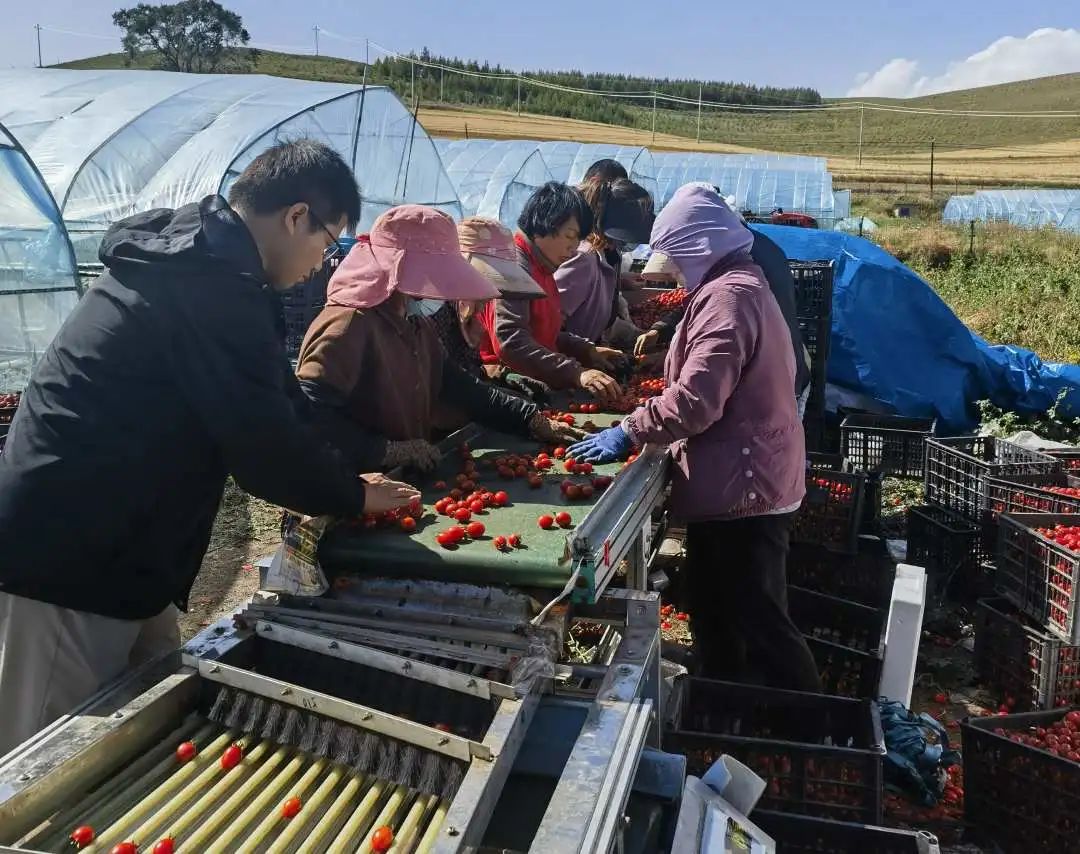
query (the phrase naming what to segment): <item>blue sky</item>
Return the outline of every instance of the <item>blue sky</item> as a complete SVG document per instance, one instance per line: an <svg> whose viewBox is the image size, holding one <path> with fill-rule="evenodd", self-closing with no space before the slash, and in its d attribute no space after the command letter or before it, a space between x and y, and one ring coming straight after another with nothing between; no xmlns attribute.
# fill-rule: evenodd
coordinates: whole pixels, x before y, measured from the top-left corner
<svg viewBox="0 0 1080 854"><path fill-rule="evenodd" d="M362 58L363 45L332 37L329 32L405 51L426 46L434 52L487 60L515 68L568 68L629 72L648 76L732 79L764 84L813 86L826 95L865 94L905 95L1080 70L1080 5L1073 0L1027 0L1021 3L998 0L845 0L776 0L735 3L725 0L669 0L665 3L545 0L530 7L504 0L393 0L389 2L330 0L229 0L224 4L242 15L255 43L311 48L315 23L328 31L320 43L325 54ZM4 2L0 55L5 66L28 66L37 62L33 25L95 35L114 35L110 14L121 4L113 0L37 0ZM45 64L118 49L118 41L44 31L42 35Z"/></svg>

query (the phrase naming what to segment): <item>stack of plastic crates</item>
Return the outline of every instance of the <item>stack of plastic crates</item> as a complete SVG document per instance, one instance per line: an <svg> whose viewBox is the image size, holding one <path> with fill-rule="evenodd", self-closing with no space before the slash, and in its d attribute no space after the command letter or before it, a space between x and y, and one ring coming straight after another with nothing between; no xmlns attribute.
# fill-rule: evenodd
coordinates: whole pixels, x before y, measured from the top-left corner
<svg viewBox="0 0 1080 854"><path fill-rule="evenodd" d="M826 371L830 348L831 328L831 315L835 264L830 260L815 261L789 261L795 283L797 319L803 342L811 356L811 390L804 418L808 450L824 449L825 444L825 399Z"/></svg>

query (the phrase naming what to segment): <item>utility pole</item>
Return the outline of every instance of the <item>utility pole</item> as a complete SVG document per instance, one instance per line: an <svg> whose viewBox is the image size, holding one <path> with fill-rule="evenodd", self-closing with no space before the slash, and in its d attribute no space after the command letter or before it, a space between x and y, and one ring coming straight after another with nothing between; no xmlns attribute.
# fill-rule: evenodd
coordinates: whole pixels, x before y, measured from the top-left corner
<svg viewBox="0 0 1080 854"><path fill-rule="evenodd" d="M519 75L517 78L517 115L520 116L521 114L521 78Z"/></svg>
<svg viewBox="0 0 1080 854"><path fill-rule="evenodd" d="M37 42L38 68L43 68L42 59L41 36L41 27L39 24L35 24L36 38Z"/></svg>
<svg viewBox="0 0 1080 854"><path fill-rule="evenodd" d="M319 25L313 26L315 48L314 53L316 57L319 57Z"/></svg>
<svg viewBox="0 0 1080 854"><path fill-rule="evenodd" d="M411 80L410 101L415 101L415 61L410 60L411 74Z"/></svg>
<svg viewBox="0 0 1080 854"><path fill-rule="evenodd" d="M657 92L654 90L652 94L652 142L655 143L656 139L657 108Z"/></svg>
<svg viewBox="0 0 1080 854"><path fill-rule="evenodd" d="M440 93L439 98L440 102L444 102L444 92L445 72L445 68L440 69Z"/></svg>
<svg viewBox="0 0 1080 854"><path fill-rule="evenodd" d="M864 129L864 115L865 111L863 107L860 107L860 118L858 144L858 165L861 169L863 162L863 151Z"/></svg>
<svg viewBox="0 0 1080 854"><path fill-rule="evenodd" d="M698 105L697 128L697 143L701 141L702 104L703 90L703 84L699 83L699 100Z"/></svg>
<svg viewBox="0 0 1080 854"><path fill-rule="evenodd" d="M370 43L369 39L365 38L365 66L370 66Z"/></svg>
<svg viewBox="0 0 1080 854"><path fill-rule="evenodd" d="M935 141L932 137L930 147L930 199L933 203L934 193L934 174L935 152Z"/></svg>

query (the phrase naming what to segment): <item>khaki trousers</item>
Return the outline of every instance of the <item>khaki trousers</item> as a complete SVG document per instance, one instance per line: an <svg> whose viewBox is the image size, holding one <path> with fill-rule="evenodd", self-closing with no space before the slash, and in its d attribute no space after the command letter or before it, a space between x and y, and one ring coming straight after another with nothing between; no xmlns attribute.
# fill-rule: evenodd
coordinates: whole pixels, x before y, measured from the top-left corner
<svg viewBox="0 0 1080 854"><path fill-rule="evenodd" d="M0 757L49 724L70 711L127 670L179 647L177 609L171 605L157 616L146 620L127 621L64 608L0 592Z"/></svg>

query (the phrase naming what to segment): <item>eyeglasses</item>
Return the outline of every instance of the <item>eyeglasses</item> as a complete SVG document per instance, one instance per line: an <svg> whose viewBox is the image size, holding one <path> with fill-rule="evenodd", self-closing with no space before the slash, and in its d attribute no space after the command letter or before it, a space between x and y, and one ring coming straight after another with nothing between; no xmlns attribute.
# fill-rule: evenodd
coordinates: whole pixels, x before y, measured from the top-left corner
<svg viewBox="0 0 1080 854"><path fill-rule="evenodd" d="M344 248L340 243L338 239L318 216L316 216L309 206L308 213L312 220L325 231L332 241L323 251L323 264L335 258L342 257L346 254Z"/></svg>

